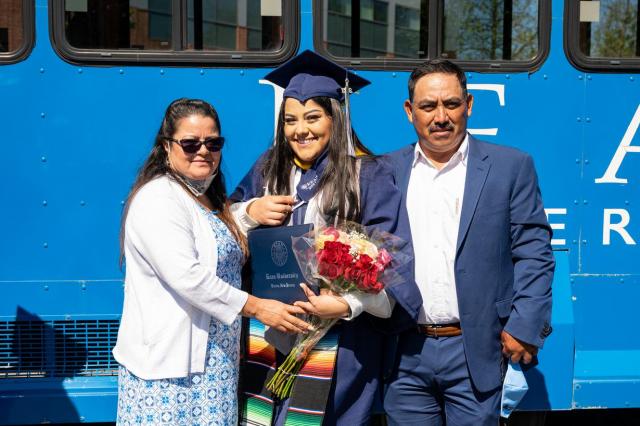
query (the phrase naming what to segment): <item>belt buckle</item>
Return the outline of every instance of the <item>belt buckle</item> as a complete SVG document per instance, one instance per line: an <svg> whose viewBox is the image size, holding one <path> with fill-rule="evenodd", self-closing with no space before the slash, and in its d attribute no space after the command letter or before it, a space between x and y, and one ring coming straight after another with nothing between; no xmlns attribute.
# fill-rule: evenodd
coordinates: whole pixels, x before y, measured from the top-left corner
<svg viewBox="0 0 640 426"><path fill-rule="evenodd" d="M438 332L438 328L440 327L435 326L431 326L431 328L434 334L433 333L433 337L437 338L439 337Z"/></svg>

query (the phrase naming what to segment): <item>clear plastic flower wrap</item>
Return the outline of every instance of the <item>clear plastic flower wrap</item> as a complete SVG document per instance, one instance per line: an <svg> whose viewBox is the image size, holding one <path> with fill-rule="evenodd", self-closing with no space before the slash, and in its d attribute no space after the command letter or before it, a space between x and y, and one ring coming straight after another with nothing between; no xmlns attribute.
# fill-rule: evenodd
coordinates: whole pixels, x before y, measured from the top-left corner
<svg viewBox="0 0 640 426"><path fill-rule="evenodd" d="M389 233L381 231L374 227L367 227L351 222L345 222L338 226L327 226L316 229L300 237L292 238L292 247L297 261L308 284L317 290L327 289L338 296L356 292L375 294L405 281L399 270L412 260L411 250L407 242ZM295 345L266 386L274 395L282 399L290 396L295 380L310 352L340 318L324 319L311 314L307 320L316 329L307 334L299 336Z"/></svg>

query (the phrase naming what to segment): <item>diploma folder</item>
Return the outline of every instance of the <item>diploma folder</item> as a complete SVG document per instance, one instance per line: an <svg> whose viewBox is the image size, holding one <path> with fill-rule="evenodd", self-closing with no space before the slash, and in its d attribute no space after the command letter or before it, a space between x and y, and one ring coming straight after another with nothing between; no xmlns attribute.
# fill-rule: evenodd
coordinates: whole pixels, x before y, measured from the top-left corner
<svg viewBox="0 0 640 426"><path fill-rule="evenodd" d="M271 227L259 228L249 232L248 236L251 264L252 294L257 297L278 300L288 304L307 299L299 284L306 281L292 249L292 237L299 237L305 235L313 229L312 223L303 225Z"/></svg>

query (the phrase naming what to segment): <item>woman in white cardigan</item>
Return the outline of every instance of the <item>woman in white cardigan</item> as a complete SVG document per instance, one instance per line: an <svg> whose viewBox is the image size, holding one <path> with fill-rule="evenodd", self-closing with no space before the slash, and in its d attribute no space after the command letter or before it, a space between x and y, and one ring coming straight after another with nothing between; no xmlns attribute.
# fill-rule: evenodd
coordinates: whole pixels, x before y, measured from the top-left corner
<svg viewBox="0 0 640 426"><path fill-rule="evenodd" d="M120 364L117 424L144 423L237 424L237 390L240 328L240 315L258 318L261 322L286 332L305 332L311 326L295 317L303 309L272 300L259 299L240 290L241 270L247 254L246 241L234 222L228 208L223 177L219 167L224 139L220 135L220 123L215 108L201 100L177 99L167 109L153 147L132 188L124 212L121 245L126 262L125 297L121 323L113 355Z"/></svg>

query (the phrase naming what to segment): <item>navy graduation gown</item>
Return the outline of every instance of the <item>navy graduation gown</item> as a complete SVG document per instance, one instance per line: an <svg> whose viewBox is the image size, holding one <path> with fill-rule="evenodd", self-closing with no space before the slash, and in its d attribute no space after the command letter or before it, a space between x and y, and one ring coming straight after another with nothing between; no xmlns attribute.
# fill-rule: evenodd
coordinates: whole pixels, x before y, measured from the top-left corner
<svg viewBox="0 0 640 426"><path fill-rule="evenodd" d="M335 326L341 329L334 379L328 400L323 425L358 425L368 423L375 399L378 395L383 363L389 365L389 360L385 361L385 336L376 325L393 320L380 320L364 312L352 321L341 321ZM361 223L396 235L407 242L411 241L409 235L403 235L402 228L397 226L401 203L401 193L395 182L391 167L381 158L364 157L361 162L360 175L360 189ZM407 278L404 282L386 290L397 302L393 318L409 319L415 321L422 300L411 274L412 265L407 265L401 274ZM265 183L262 177L262 166L266 156L266 152L256 162L252 168L242 180L230 198L234 202L246 201L263 195Z"/></svg>

